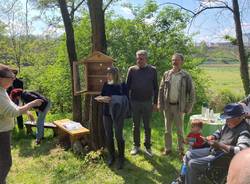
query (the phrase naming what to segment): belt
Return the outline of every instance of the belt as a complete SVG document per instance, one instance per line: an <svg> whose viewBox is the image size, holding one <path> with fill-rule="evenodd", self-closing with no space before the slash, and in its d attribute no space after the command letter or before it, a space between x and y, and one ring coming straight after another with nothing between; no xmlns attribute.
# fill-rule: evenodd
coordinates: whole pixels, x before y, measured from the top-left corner
<svg viewBox="0 0 250 184"><path fill-rule="evenodd" d="M179 103L178 102L174 103L169 102L170 105L178 105Z"/></svg>

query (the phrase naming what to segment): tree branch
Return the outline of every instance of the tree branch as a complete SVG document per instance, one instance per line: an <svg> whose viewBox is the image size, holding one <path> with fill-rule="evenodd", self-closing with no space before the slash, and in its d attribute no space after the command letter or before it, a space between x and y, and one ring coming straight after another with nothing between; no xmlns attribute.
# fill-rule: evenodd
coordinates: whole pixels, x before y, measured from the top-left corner
<svg viewBox="0 0 250 184"><path fill-rule="evenodd" d="M70 14L74 12L83 4L85 0L82 0L75 8L71 10Z"/></svg>
<svg viewBox="0 0 250 184"><path fill-rule="evenodd" d="M11 5L9 9L4 12L4 13L8 13L12 10L14 6L17 2L17 0L15 0Z"/></svg>
<svg viewBox="0 0 250 184"><path fill-rule="evenodd" d="M165 3L159 4L159 6L169 5L173 5L179 7L179 8L184 10L194 15L195 13L195 12L186 8L185 8L182 6L176 3L167 2Z"/></svg>
<svg viewBox="0 0 250 184"><path fill-rule="evenodd" d="M233 11L230 7L226 6L217 6L203 7L202 5L203 8L193 14L193 18L200 14L201 13L206 10L213 9L228 9L233 12Z"/></svg>
<svg viewBox="0 0 250 184"><path fill-rule="evenodd" d="M110 0L104 8L103 11L105 12L108 7L109 7L113 0Z"/></svg>

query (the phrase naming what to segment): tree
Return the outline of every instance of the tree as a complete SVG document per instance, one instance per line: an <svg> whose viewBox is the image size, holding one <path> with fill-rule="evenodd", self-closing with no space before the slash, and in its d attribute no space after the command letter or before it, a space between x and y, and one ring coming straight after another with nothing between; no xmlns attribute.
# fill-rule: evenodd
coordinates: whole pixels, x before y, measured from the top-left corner
<svg viewBox="0 0 250 184"><path fill-rule="evenodd" d="M76 61L77 61L77 56L75 46L74 31L72 21L70 17L70 15L68 11L66 1L64 0L58 0L64 24L65 31L66 37L66 41L68 56L69 61L70 65L71 76L72 90L72 96L73 94L72 102L73 120L76 121L81 122L82 120L81 96L74 96L73 93L74 89L73 74L73 62Z"/></svg>
<svg viewBox="0 0 250 184"><path fill-rule="evenodd" d="M74 16L77 9L83 4L84 0L78 1L74 0L70 1L62 0L54 1L56 0L38 0L39 4L41 8L45 8L57 6L59 5L60 11L61 11L61 15L63 20L66 37L66 42L68 57L70 67L71 79L71 86L72 98L72 102L73 120L75 121L82 122L82 115L81 96L74 96L73 93L74 89L73 80L73 62L78 60L77 59L77 55L75 45L74 30L73 26ZM71 12L69 12L68 7L72 8L71 9ZM76 5L74 4L77 3Z"/></svg>
<svg viewBox="0 0 250 184"><path fill-rule="evenodd" d="M99 51L105 53L106 53L107 49L106 37L105 30L105 21L104 19L105 9L103 9L103 0L88 0L88 4L90 17L91 23L92 37L91 35L92 41L92 51Z"/></svg>
<svg viewBox="0 0 250 184"><path fill-rule="evenodd" d="M167 2L160 5L167 5L165 4L177 6L182 9L192 14L192 20L204 11L214 9L226 9L233 13L234 21L235 25L235 29L237 42L239 55L240 67L241 78L242 80L244 91L247 96L250 92L250 84L248 68L248 63L246 53L244 46L242 35L241 18L238 0L231 0L232 4L231 8L227 1L217 0L199 0L200 4L198 9L197 11L193 11L179 5L179 4Z"/></svg>

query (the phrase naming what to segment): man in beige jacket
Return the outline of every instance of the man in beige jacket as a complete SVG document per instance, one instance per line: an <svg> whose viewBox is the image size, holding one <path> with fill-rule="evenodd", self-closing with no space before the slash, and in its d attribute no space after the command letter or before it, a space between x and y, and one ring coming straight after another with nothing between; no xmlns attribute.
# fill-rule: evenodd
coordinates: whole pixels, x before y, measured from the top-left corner
<svg viewBox="0 0 250 184"><path fill-rule="evenodd" d="M165 120L165 149L163 154L166 155L170 154L172 151L172 126L174 121L177 129L178 141L180 155L184 155L183 152L184 151L183 144L184 139L183 136L183 121L185 113L191 113L192 109L195 99L195 92L194 87L191 76L187 72L182 69L182 65L184 61L183 54L175 53L172 57L172 69L165 72L162 78L161 83L159 88L158 105L159 110L163 111Z"/></svg>

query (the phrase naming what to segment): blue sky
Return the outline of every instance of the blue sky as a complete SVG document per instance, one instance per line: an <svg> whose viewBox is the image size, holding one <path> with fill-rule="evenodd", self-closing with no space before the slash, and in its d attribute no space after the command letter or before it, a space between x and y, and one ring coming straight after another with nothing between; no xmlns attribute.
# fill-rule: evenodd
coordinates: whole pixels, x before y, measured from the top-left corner
<svg viewBox="0 0 250 184"><path fill-rule="evenodd" d="M204 41L208 42L212 42L225 41L222 37L226 34L235 35L233 17L232 13L227 10L224 11L216 9L217 10L209 10L204 12L197 17L193 22L189 29L185 30L186 34L191 35L195 34L193 37L196 42ZM144 4L145 0L121 0L113 4L115 5L111 7L116 13L128 18L132 18L131 12L128 8L122 7L123 3L131 3L135 5L140 5ZM239 0L240 6L241 8L244 4L244 11L242 11L242 25L244 33L250 33L250 0ZM176 3L186 8L191 10L195 10L198 6L198 0L156 0L157 3L160 4L167 2ZM51 33L54 31L51 27L49 29L44 21L33 20L31 32L37 34L43 34L48 32ZM33 8L29 12L31 16L39 15L39 12ZM223 0L226 1L231 2L231 0ZM20 1L25 2L25 0Z"/></svg>
<svg viewBox="0 0 250 184"><path fill-rule="evenodd" d="M196 34L192 37L194 37L195 41L199 42L204 40L208 42L212 42L225 41L222 37L226 34L235 35L234 27L234 23L233 16L231 12L227 10L221 11L223 10L214 9L216 10L208 10L199 15L193 22L186 31L186 34L191 35ZM241 8L244 4L244 10L242 13L242 27L244 33L250 33L250 0L239 0L240 6ZM197 0L155 0L159 4L165 3L167 2L176 3L188 9L193 10L197 9L199 5ZM119 8L118 12L126 17L131 16L128 9L121 7L117 7ZM133 4L137 4L141 5L146 1L140 0L125 0L122 2L129 2ZM232 0L228 0L229 4Z"/></svg>

